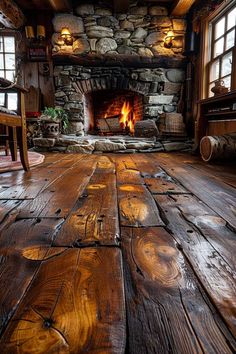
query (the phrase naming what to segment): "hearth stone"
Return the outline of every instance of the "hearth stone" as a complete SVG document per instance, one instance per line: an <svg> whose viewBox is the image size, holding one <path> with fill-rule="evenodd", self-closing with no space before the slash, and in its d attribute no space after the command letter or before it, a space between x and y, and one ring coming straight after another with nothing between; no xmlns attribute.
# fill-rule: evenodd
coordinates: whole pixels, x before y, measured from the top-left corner
<svg viewBox="0 0 236 354"><path fill-rule="evenodd" d="M108 139L107 140L101 141L96 141L95 144L95 150L100 151L106 152L109 151L125 150L126 148L126 146L122 143L113 142Z"/></svg>
<svg viewBox="0 0 236 354"><path fill-rule="evenodd" d="M44 152L49 151L54 151L70 153L84 153L88 154L95 153L106 153L110 152L121 153L150 152L167 151L173 151L191 149L192 145L192 141L178 140L175 137L175 141L170 140L156 141L156 137L144 138L140 137L120 136L110 136L107 138L96 136L88 135L84 137L62 135L57 139L37 138L33 139L35 150Z"/></svg>
<svg viewBox="0 0 236 354"><path fill-rule="evenodd" d="M33 140L34 146L43 147L53 147L55 145L56 139L52 138L34 138Z"/></svg>
<svg viewBox="0 0 236 354"><path fill-rule="evenodd" d="M89 144L80 144L72 145L68 146L67 150L65 151L75 153L80 153L91 154L94 150L94 144L87 143Z"/></svg>

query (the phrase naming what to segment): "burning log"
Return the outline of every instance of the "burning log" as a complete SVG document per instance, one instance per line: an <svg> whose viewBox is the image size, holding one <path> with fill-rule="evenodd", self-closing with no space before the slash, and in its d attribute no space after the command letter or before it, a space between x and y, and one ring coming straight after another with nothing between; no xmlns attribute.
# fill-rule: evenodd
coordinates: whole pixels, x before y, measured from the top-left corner
<svg viewBox="0 0 236 354"><path fill-rule="evenodd" d="M97 126L100 131L102 134L113 133L122 133L123 131L121 126L120 125L120 115L110 116L112 117L101 118L97 119Z"/></svg>

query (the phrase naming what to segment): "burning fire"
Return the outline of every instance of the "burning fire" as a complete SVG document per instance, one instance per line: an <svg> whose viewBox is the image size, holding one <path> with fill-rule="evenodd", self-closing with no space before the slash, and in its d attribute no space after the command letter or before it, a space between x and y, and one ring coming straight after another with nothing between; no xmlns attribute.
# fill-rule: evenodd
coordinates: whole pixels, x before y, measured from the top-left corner
<svg viewBox="0 0 236 354"><path fill-rule="evenodd" d="M131 104L127 101L125 101L122 107L121 111L120 120L120 124L123 130L128 130L132 135L134 132L135 115L132 109Z"/></svg>

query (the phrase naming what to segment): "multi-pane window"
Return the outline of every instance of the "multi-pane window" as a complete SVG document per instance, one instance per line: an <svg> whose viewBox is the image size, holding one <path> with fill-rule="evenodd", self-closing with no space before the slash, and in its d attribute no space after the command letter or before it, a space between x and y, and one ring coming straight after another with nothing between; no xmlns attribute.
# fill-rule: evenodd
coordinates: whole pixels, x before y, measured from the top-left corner
<svg viewBox="0 0 236 354"><path fill-rule="evenodd" d="M211 90L215 85L215 81L221 80L223 85L231 90L232 86L232 68L234 60L234 50L236 35L236 5L228 9L224 12L217 18L210 23L210 57L209 66L208 89L208 97L213 96Z"/></svg>
<svg viewBox="0 0 236 354"><path fill-rule="evenodd" d="M16 68L15 45L15 37L11 35L3 34L0 33L0 77L7 79L13 82L15 81ZM16 110L17 106L17 94L13 93L7 93L9 94L1 93L0 94L0 106L4 106L12 110Z"/></svg>

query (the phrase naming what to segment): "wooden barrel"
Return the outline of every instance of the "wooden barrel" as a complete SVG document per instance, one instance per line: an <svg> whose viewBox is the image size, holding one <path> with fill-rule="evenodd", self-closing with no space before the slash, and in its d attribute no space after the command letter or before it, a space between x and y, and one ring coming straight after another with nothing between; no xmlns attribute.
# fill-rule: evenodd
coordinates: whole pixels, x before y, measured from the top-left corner
<svg viewBox="0 0 236 354"><path fill-rule="evenodd" d="M231 159L236 157L236 132L235 134L231 134L219 136L206 136L201 139L200 144L200 151L202 159L207 162L220 159Z"/></svg>

